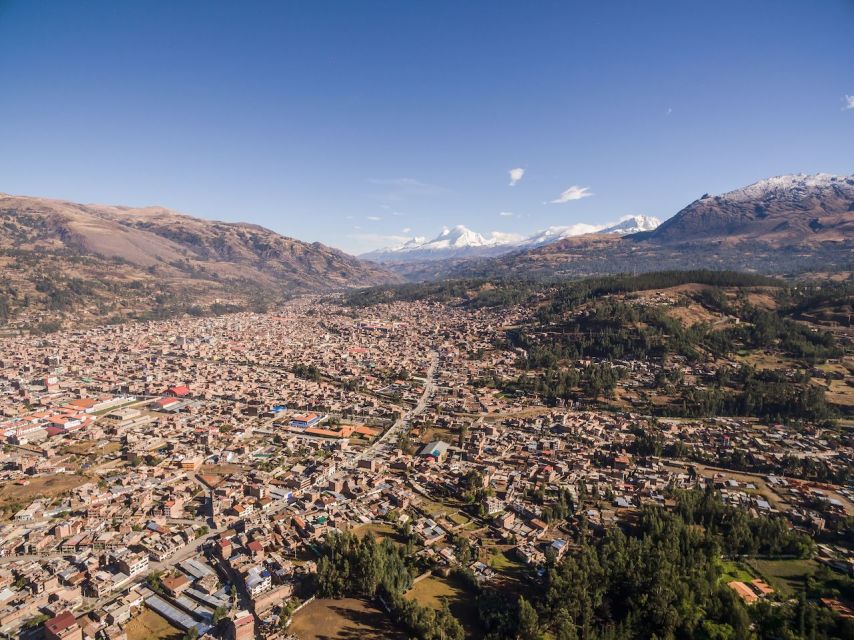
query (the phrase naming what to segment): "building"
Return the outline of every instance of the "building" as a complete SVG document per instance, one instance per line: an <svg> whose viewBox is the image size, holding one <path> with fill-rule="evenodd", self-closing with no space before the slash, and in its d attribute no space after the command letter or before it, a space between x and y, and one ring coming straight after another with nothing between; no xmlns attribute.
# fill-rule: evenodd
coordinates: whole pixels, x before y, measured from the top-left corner
<svg viewBox="0 0 854 640"><path fill-rule="evenodd" d="M122 572L129 576L133 576L147 571L149 564L149 556L145 553L128 553L119 559L117 564Z"/></svg>
<svg viewBox="0 0 854 640"><path fill-rule="evenodd" d="M44 624L45 635L44 636L46 640L82 640L83 636L82 629L74 615L70 611L66 611L48 620Z"/></svg>
<svg viewBox="0 0 854 640"><path fill-rule="evenodd" d="M448 443L441 441L434 441L425 445L419 452L419 456L425 459L429 459L435 462L442 462L445 458L450 445Z"/></svg>
<svg viewBox="0 0 854 640"><path fill-rule="evenodd" d="M229 636L230 640L254 640L254 619L251 613L244 610L238 610L231 622L229 632Z"/></svg>
<svg viewBox="0 0 854 640"><path fill-rule="evenodd" d="M167 389L166 394L167 395L175 397L182 398L189 396L190 390L187 385L175 385Z"/></svg>
<svg viewBox="0 0 854 640"><path fill-rule="evenodd" d="M301 414L297 414L293 416L290 422L290 426L303 428L312 426L318 423L324 417L314 412L308 412Z"/></svg>

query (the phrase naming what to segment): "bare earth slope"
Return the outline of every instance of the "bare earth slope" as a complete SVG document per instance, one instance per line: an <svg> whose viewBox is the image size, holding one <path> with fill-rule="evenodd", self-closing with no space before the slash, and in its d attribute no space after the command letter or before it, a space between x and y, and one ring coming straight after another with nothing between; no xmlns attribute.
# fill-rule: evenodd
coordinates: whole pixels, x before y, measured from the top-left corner
<svg viewBox="0 0 854 640"><path fill-rule="evenodd" d="M34 311L41 308L41 294L52 295L50 289L75 282L76 300L64 304L61 299L75 297L58 294L61 302L47 305L47 311L86 313L88 304L110 305L110 298L122 299L122 283L144 293L160 292L160 307L170 303L207 306L216 301L243 306L251 299L274 299L286 294L366 286L396 281L397 277L378 265L358 259L321 244L300 242L256 225L203 220L158 207L138 208L78 204L65 201L0 194L0 296L5 296L12 315L25 299ZM152 307L139 295L140 310ZM5 315L0 301L0 321Z"/></svg>

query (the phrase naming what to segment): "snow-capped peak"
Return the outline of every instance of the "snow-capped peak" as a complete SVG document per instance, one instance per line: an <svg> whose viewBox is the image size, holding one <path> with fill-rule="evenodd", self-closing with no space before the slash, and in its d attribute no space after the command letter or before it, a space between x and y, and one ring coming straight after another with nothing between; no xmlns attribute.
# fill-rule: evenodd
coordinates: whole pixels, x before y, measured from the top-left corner
<svg viewBox="0 0 854 640"><path fill-rule="evenodd" d="M444 227L441 233L431 241L427 243L435 248L453 247L457 248L486 246L491 243L482 235L469 229L463 225L458 225L452 228Z"/></svg>
<svg viewBox="0 0 854 640"><path fill-rule="evenodd" d="M758 181L745 187L740 188L724 193L720 197L724 199L738 202L761 199L769 197L781 196L787 198L800 197L809 192L832 188L834 184L844 182L847 178L825 173L811 174L800 173L777 176Z"/></svg>
<svg viewBox="0 0 854 640"><path fill-rule="evenodd" d="M569 237L594 233L609 233L628 234L655 229L661 223L657 218L639 215L622 217L618 222L601 225L579 223L567 226L553 226L528 236L494 231L486 237L462 225L446 227L433 239L427 240L421 237L413 238L400 245L364 254L360 257L381 261L399 261L430 260L479 256L497 255L519 249L527 249L551 243Z"/></svg>
<svg viewBox="0 0 854 640"><path fill-rule="evenodd" d="M601 229L598 233L609 233L630 234L653 230L661 224L661 220L655 217L642 215L628 216L623 218L616 224Z"/></svg>

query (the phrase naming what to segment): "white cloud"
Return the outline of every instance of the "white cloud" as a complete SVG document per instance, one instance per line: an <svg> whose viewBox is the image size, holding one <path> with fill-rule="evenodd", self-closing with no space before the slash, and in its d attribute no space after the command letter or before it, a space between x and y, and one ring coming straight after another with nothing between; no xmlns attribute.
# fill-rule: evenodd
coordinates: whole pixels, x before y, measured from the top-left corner
<svg viewBox="0 0 854 640"><path fill-rule="evenodd" d="M377 222L377 221L381 221L383 219L379 216L367 216L367 220Z"/></svg>
<svg viewBox="0 0 854 640"><path fill-rule="evenodd" d="M556 204L570 202L570 201L579 200L583 198L593 196L594 194L590 192L588 187L584 187L573 185L562 192L558 198L550 201L550 203Z"/></svg>
<svg viewBox="0 0 854 640"><path fill-rule="evenodd" d="M844 99L844 103L843 110L854 110L854 96L845 94Z"/></svg>
<svg viewBox="0 0 854 640"><path fill-rule="evenodd" d="M410 227L406 227L402 229L401 232L405 234L411 233L412 229Z"/></svg>
<svg viewBox="0 0 854 640"><path fill-rule="evenodd" d="M502 217L513 217L515 214L513 212L507 211L500 211L498 215Z"/></svg>
<svg viewBox="0 0 854 640"><path fill-rule="evenodd" d="M493 240L500 244L506 244L519 242L524 239L524 236L520 234L496 231L492 231L489 237L489 239Z"/></svg>
<svg viewBox="0 0 854 640"><path fill-rule="evenodd" d="M515 186L523 177L525 173L525 168L520 167L512 169L508 171L510 178L509 186Z"/></svg>

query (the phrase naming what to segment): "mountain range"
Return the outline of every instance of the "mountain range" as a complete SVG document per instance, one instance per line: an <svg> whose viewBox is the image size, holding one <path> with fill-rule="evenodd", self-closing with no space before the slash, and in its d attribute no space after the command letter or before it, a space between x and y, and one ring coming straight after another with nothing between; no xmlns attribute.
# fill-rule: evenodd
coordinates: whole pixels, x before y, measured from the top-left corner
<svg viewBox="0 0 854 640"><path fill-rule="evenodd" d="M608 273L705 268L751 271L778 275L831 274L844 277L854 270L854 176L796 174L772 178L716 196L705 194L659 225L655 218L631 217L601 228L591 225L549 228L528 237L493 234L489 238L461 226L445 230L431 241L418 240L360 259L319 243L305 243L252 224L209 221L157 207L140 208L78 204L60 200L0 194L0 323L6 330L50 331L63 326L210 313L243 309L268 309L288 295L429 279L469 277L556 278Z"/></svg>
<svg viewBox="0 0 854 640"><path fill-rule="evenodd" d="M591 234L565 238L530 250L517 251L489 259L449 262L439 268L423 264L418 271L409 269L409 279L482 276L568 277L606 273L698 268L739 270L781 275L849 273L854 270L854 175L847 176L794 174L770 178L717 196L703 195L653 230L630 234Z"/></svg>
<svg viewBox="0 0 854 640"><path fill-rule="evenodd" d="M380 263L408 263L501 255L522 249L530 249L573 236L594 233L607 234L614 233L622 235L654 230L661 222L655 217L641 216L625 216L619 222L603 225L581 223L569 226L553 226L528 236L498 232L485 236L469 229L463 225L443 229L441 233L432 239L415 237L399 245L361 254L360 258Z"/></svg>

